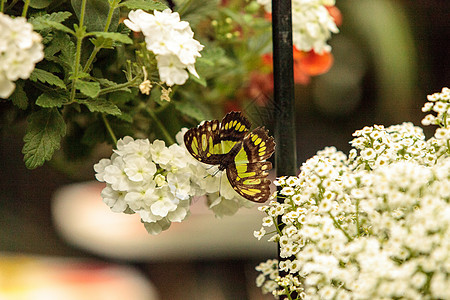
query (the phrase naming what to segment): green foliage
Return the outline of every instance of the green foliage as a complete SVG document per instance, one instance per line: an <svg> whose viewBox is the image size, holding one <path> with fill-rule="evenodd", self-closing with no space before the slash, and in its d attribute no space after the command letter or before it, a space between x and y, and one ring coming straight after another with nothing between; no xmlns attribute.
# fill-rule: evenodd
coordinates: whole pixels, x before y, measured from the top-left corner
<svg viewBox="0 0 450 300"><path fill-rule="evenodd" d="M33 82L39 81L43 83L48 83L48 84L56 86L63 89L66 89L66 86L63 80L56 76L51 73L41 69L35 68L31 74L30 76L30 80L35 81Z"/></svg>
<svg viewBox="0 0 450 300"><path fill-rule="evenodd" d="M45 160L50 160L55 150L59 149L61 139L66 133L66 126L63 118L57 109L42 109L31 114L28 119L28 126L26 134L23 139L25 143L22 152L24 155L24 160L25 164L28 168L33 169L44 164Z"/></svg>
<svg viewBox="0 0 450 300"><path fill-rule="evenodd" d="M67 33L74 35L75 34L73 30L72 30L66 26L58 22L46 19L43 19L38 22L36 26L36 30L53 29L54 29Z"/></svg>
<svg viewBox="0 0 450 300"><path fill-rule="evenodd" d="M10 97L10 99L13 103L15 105L19 108L23 110L27 109L28 105L28 99L26 94L23 89L24 82L22 81L18 81L20 82L16 82L16 87L14 92Z"/></svg>
<svg viewBox="0 0 450 300"><path fill-rule="evenodd" d="M134 42L128 36L120 33L112 32L91 32L90 34L94 35L97 37L103 38L105 40L109 40L119 42L125 44L131 44Z"/></svg>
<svg viewBox="0 0 450 300"><path fill-rule="evenodd" d="M44 93L39 96L36 101L36 104L44 108L61 107L68 99L64 96L60 94L53 92L49 93Z"/></svg>
<svg viewBox="0 0 450 300"><path fill-rule="evenodd" d="M96 99L92 99L84 101L78 101L81 103L87 106L88 109L92 112L99 112L112 115L120 115L121 113L120 109L113 103L102 98L98 98Z"/></svg>
<svg viewBox="0 0 450 300"><path fill-rule="evenodd" d="M65 11L60 11L62 12L57 12L50 14L46 14L35 17L30 18L29 21L33 26L34 30L42 30L46 28L47 26L42 22L49 21L60 23L64 22L67 19L72 15L72 13Z"/></svg>
<svg viewBox="0 0 450 300"><path fill-rule="evenodd" d="M166 5L160 2L152 0L129 0L121 3L120 4L120 5L132 10L141 9L145 11L148 11L157 10L161 11L168 8Z"/></svg>
<svg viewBox="0 0 450 300"><path fill-rule="evenodd" d="M30 7L38 9L42 9L47 7L51 4L52 0L30 0Z"/></svg>
<svg viewBox="0 0 450 300"><path fill-rule="evenodd" d="M108 13L110 9L109 1L103 0L88 0L86 4L85 17L84 24L88 31L104 31L106 24L107 26ZM119 10L115 9L111 19L111 23L109 27L109 31L116 31L119 21ZM80 18L81 12L81 8L82 0L71 0L71 3L77 17Z"/></svg>
<svg viewBox="0 0 450 300"><path fill-rule="evenodd" d="M100 91L100 84L97 82L90 82L81 80L77 80L75 85L76 89L80 90L80 92L89 97L93 98L97 97Z"/></svg>

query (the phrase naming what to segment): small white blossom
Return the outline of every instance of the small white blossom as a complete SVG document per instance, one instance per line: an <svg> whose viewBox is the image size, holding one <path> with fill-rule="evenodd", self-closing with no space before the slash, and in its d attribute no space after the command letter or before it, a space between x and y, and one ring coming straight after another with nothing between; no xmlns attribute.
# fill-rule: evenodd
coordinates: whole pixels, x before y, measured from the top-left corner
<svg viewBox="0 0 450 300"><path fill-rule="evenodd" d="M42 38L38 33L34 32L31 24L27 22L25 18L21 17L17 17L13 18L0 12L0 98L8 98L13 92L15 88L14 80L23 79L27 79L35 68L35 64L44 58Z"/></svg>

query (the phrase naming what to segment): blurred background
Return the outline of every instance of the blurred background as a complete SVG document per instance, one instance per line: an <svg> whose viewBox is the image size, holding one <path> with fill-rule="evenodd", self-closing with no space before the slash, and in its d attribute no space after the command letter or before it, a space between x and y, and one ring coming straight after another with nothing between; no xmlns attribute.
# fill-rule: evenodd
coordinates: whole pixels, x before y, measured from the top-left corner
<svg viewBox="0 0 450 300"><path fill-rule="evenodd" d="M259 262L276 257L276 248L263 241L253 239L253 230L259 230L262 215L253 210L217 221L198 204L189 220L170 229L157 237L148 236L138 220L130 216L118 216L102 203L99 194L102 185L90 182L95 178L92 167L99 159L111 155L108 147L98 149L89 158L66 165L55 162L31 171L25 168L21 151L25 123L2 127L0 139L0 299L62 299L56 295L65 295L63 289L70 291L71 299L273 299L262 295L254 282L258 273L253 269ZM338 0L337 5L343 17L340 33L331 39L334 64L326 74L311 78L308 84L296 85L297 166L326 146L334 146L347 153L352 132L366 125L380 124L388 125L409 121L419 126L423 114L420 109L426 100L426 95L439 91L449 84L450 74L449 42L450 38L450 3L446 0ZM266 126L270 128L277 113L268 106L249 112L249 117L256 119L264 114ZM0 103L0 114L7 110L9 104L4 101ZM229 104L223 103L216 110L224 114ZM38 290L33 298L26 293Z"/></svg>

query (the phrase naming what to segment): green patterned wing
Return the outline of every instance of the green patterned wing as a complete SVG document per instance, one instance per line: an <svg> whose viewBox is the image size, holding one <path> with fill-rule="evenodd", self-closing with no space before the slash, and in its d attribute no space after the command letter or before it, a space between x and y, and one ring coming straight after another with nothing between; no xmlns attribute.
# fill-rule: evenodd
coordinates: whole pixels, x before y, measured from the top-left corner
<svg viewBox="0 0 450 300"><path fill-rule="evenodd" d="M272 168L272 164L266 160L272 155L275 149L275 143L273 138L269 136L266 130L262 127L258 127L243 138L242 147L234 158L234 163L227 166L227 176L231 185L238 194L251 201L261 203L267 201L270 195L270 180L267 179L268 171Z"/></svg>
<svg viewBox="0 0 450 300"><path fill-rule="evenodd" d="M226 162L230 160L230 155L235 155L230 153L231 149L237 144L241 143L251 126L250 122L239 112L230 112L223 118L221 123L217 120L207 121L195 128L193 128L187 131L184 137L185 144L189 152L199 161L208 164L217 164L221 165L221 169L226 169Z"/></svg>
<svg viewBox="0 0 450 300"><path fill-rule="evenodd" d="M194 128L189 129L184 136L184 142L187 149L190 154L199 161L208 164L220 164L225 154L222 152L222 148L219 135L220 129L220 124L218 120L213 120L211 121L206 121L202 124Z"/></svg>

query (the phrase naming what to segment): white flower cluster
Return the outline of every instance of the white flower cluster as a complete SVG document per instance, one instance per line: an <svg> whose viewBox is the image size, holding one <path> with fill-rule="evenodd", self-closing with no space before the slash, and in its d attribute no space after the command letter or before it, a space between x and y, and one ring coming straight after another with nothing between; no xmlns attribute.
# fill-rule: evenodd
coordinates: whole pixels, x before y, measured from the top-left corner
<svg viewBox="0 0 450 300"><path fill-rule="evenodd" d="M187 70L196 77L199 77L195 69L196 58L201 56L199 52L203 49L203 45L193 38L194 34L190 27L189 23L185 21L180 21L180 17L178 13L167 9L161 12L155 10L153 15L140 10L130 11L128 19L123 22L127 27L136 32L142 32L144 35L147 49L155 54L160 78L160 80L170 86L175 84L180 85L184 84L189 77Z"/></svg>
<svg viewBox="0 0 450 300"><path fill-rule="evenodd" d="M249 201L242 198L233 190L228 181L226 175L212 176L208 173L212 168L207 168L191 156L184 147L177 144L166 147L164 141L156 140L152 143L145 139L134 139L130 137L125 137L117 142L117 148L109 159L101 159L94 167L97 180L107 183L101 194L104 202L115 212L138 213L148 232L152 234L158 234L162 231L168 229L172 222L181 222L189 215L192 197L207 194L208 206L218 217L234 214L240 207L249 205ZM177 140L182 144L182 138L186 130L177 134Z"/></svg>
<svg viewBox="0 0 450 300"><path fill-rule="evenodd" d="M34 68L36 63L44 59L43 46L41 42L42 38L38 33L34 32L31 24L27 23L26 19L22 17L11 18L11 17L0 12L0 98L8 98L13 92L15 87L14 81L20 79L28 79Z"/></svg>
<svg viewBox="0 0 450 300"><path fill-rule="evenodd" d="M440 126L440 128L436 130L434 137L439 140L450 140L450 89L446 87L439 93L435 93L427 97L429 102L425 103L422 109L423 112L428 112L433 111L438 115L428 114L422 121L422 125L429 125L431 124Z"/></svg>
<svg viewBox="0 0 450 300"><path fill-rule="evenodd" d="M356 132L352 143L357 149L351 151L350 158L330 146L304 163L298 176L278 178L274 183L280 187L278 196L284 198L284 204L273 201L259 209L267 214L263 219L263 227L254 234L258 239L265 235L265 228L274 224L279 228L269 240L279 242L281 262L271 260L256 267L261 273L257 279L257 285L276 295L285 295L299 299L450 299L450 196L450 139L425 139L421 129L409 123L386 128L382 126L366 127ZM447 117L444 112L434 124L443 124ZM284 226L278 227L277 220L280 216Z"/></svg>
<svg viewBox="0 0 450 300"><path fill-rule="evenodd" d="M333 18L325 6L335 6L335 0L292 0L292 17L293 43L298 50L307 52L313 50L318 54L331 51L331 46L327 45L327 40L331 38L331 33L338 33L339 31ZM263 6L267 12L271 12L271 0L257 0L258 3Z"/></svg>

